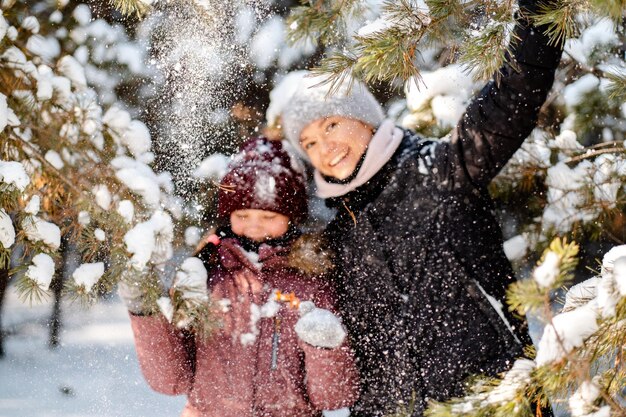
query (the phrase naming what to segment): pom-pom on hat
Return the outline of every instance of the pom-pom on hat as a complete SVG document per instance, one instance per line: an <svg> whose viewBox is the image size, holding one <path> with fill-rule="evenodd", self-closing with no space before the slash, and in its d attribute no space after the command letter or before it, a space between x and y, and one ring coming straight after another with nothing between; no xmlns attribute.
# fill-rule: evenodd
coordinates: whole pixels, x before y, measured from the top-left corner
<svg viewBox="0 0 626 417"><path fill-rule="evenodd" d="M297 77L285 77L285 81L296 84L290 89L282 89L292 94L291 98L285 101L285 105L281 112L281 118L284 135L298 151L302 155L306 157L304 150L300 147L300 134L304 127L316 120L333 116L339 116L351 118L367 123L374 127L378 127L384 119L384 113L382 107L364 84L357 80L346 79L338 86L332 88L331 83L323 83L327 79L322 76L310 76L310 73L299 72ZM277 88L281 87L280 83Z"/></svg>
<svg viewBox="0 0 626 417"><path fill-rule="evenodd" d="M292 156L281 141L272 141L261 137L248 140L242 145L240 152L235 155L229 165L228 171L221 181L218 194L218 213L220 217L227 220L233 211L245 209L255 209L273 211L287 216L295 225L306 219L308 211L304 169L298 159Z"/></svg>

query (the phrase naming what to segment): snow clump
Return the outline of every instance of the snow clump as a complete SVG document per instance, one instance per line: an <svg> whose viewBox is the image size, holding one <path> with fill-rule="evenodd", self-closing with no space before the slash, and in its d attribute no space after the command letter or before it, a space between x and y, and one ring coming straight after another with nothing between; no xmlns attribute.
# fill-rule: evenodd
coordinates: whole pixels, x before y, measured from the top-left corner
<svg viewBox="0 0 626 417"><path fill-rule="evenodd" d="M14 161L4 161L0 160L0 182L8 184L23 192L29 184L30 180L22 163ZM1 111L1 104L0 102L0 113Z"/></svg>
<svg viewBox="0 0 626 417"><path fill-rule="evenodd" d="M43 253L41 253L34 256L32 260L32 265L29 266L25 274L28 278L35 282L41 289L47 291L54 275L55 270L55 266L54 262L50 256Z"/></svg>
<svg viewBox="0 0 626 417"><path fill-rule="evenodd" d="M106 234L103 229L97 228L94 231L94 236L97 240L102 242L106 240Z"/></svg>
<svg viewBox="0 0 626 417"><path fill-rule="evenodd" d="M192 174L194 178L201 179L213 179L220 181L226 173L228 168L229 157L219 153L208 156L202 161Z"/></svg>
<svg viewBox="0 0 626 417"><path fill-rule="evenodd" d="M533 277L540 287L545 288L551 287L554 283L559 274L560 256L554 252L550 251L546 254L544 261L535 269L533 273Z"/></svg>
<svg viewBox="0 0 626 417"><path fill-rule="evenodd" d="M626 245L620 245L615 247L614 247L605 254L602 260L601 272L603 276L613 272L615 261L619 258L626 256Z"/></svg>
<svg viewBox="0 0 626 417"><path fill-rule="evenodd" d="M593 404L600 394L600 388L597 382L597 376L592 381L583 381L573 395L569 398L568 402L572 417L584 417L594 410L594 404Z"/></svg>
<svg viewBox="0 0 626 417"><path fill-rule="evenodd" d="M116 177L134 193L140 196L148 207L153 208L157 208L161 200L161 186L168 189L170 186L171 178L157 175L148 165L135 159L125 156L120 156L111 161L111 166L116 169Z"/></svg>
<svg viewBox="0 0 626 417"><path fill-rule="evenodd" d="M474 89L474 82L469 74L462 70L461 66L454 64L429 72L423 72L419 80L412 79L405 85L405 91L407 106L411 113L423 111L430 107L439 126L446 127L454 127L465 110ZM403 127L413 127L415 123L410 113L402 122Z"/></svg>
<svg viewBox="0 0 626 417"><path fill-rule="evenodd" d="M129 200L123 200L118 203L117 211L119 215L120 214L127 223L131 223L134 217L134 208L133 203Z"/></svg>
<svg viewBox="0 0 626 417"><path fill-rule="evenodd" d="M515 399L517 392L525 387L531 380L530 374L535 368L535 362L528 359L517 359L510 370L505 373L504 377L498 386L493 389L489 394L486 401L490 404L505 404Z"/></svg>
<svg viewBox="0 0 626 417"><path fill-rule="evenodd" d="M520 259L525 256L528 249L529 245L526 239L523 235L518 235L511 238L504 242L503 247L506 257L511 261Z"/></svg>
<svg viewBox="0 0 626 417"><path fill-rule="evenodd" d="M76 285L84 287L86 292L90 292L93 287L98 281L104 273L104 263L100 262L95 263L86 263L81 265L76 269L72 275Z"/></svg>
<svg viewBox="0 0 626 417"><path fill-rule="evenodd" d="M89 213L86 211L80 211L78 214L77 219L78 223L82 226L88 226L91 220Z"/></svg>
<svg viewBox="0 0 626 417"><path fill-rule="evenodd" d="M125 234L124 239L127 249L132 255L130 262L133 268L140 271L143 270L148 262L152 261L157 264L163 263L170 259L173 253L172 245L173 235L173 225L171 217L166 213L160 210L155 212L149 220L137 224Z"/></svg>
<svg viewBox="0 0 626 417"><path fill-rule="evenodd" d="M199 228L195 226L191 226L187 228L186 229L184 235L185 243L187 246L194 247L198 245L202 236L202 230Z"/></svg>
<svg viewBox="0 0 626 417"><path fill-rule="evenodd" d="M41 198L37 195L33 195L30 199L28 203L24 209L24 212L31 215L37 215L40 209L40 204Z"/></svg>
<svg viewBox="0 0 626 417"><path fill-rule="evenodd" d="M597 318L597 314L594 308L589 305L584 305L574 310L556 315L552 320L552 322L546 325L544 332L537 349L536 362L538 366L544 365L558 361L573 349L582 345L583 341L598 330Z"/></svg>
<svg viewBox="0 0 626 417"><path fill-rule="evenodd" d="M28 239L33 242L41 242L48 246L51 249L56 251L60 247L61 233L59 227L53 223L45 221L40 218L32 215L31 217L25 218L22 223L22 227Z"/></svg>
<svg viewBox="0 0 626 417"><path fill-rule="evenodd" d="M171 323L173 319L174 312L174 308L170 298L165 296L163 296L158 299L156 303L163 315L167 320L167 321Z"/></svg>
<svg viewBox="0 0 626 417"><path fill-rule="evenodd" d="M202 302L207 302L208 298L207 281L208 275L203 263L198 257L189 257L183 261L176 274L173 286L175 289L181 292L184 299Z"/></svg>
<svg viewBox="0 0 626 417"><path fill-rule="evenodd" d="M63 168L64 167L64 163L61 157L56 151L50 150L45 153L44 159L52 165L55 169L59 170Z"/></svg>
<svg viewBox="0 0 626 417"><path fill-rule="evenodd" d="M620 257L615 261L614 266L614 271L613 273L616 285L616 287L619 292L621 296L626 296L626 257Z"/></svg>
<svg viewBox="0 0 626 417"><path fill-rule="evenodd" d="M15 242L15 230L12 223L10 216L2 209L0 209L0 243L4 249L10 248Z"/></svg>
<svg viewBox="0 0 626 417"><path fill-rule="evenodd" d="M107 186L103 184L100 184L95 186L92 190L92 192L99 207L100 207L104 210L108 210L111 204L112 200L112 196Z"/></svg>

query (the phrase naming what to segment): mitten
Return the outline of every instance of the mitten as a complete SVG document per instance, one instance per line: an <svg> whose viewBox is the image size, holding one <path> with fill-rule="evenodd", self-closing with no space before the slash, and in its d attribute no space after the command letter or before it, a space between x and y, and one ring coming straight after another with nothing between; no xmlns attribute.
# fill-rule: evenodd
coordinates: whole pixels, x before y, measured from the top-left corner
<svg viewBox="0 0 626 417"><path fill-rule="evenodd" d="M128 282L121 280L118 285L117 292L120 298L124 303L129 312L136 315L144 315L144 301L143 292L137 282Z"/></svg>
<svg viewBox="0 0 626 417"><path fill-rule="evenodd" d="M200 302L208 301L207 284L207 279L208 275L203 263L198 257L191 257L184 260L177 272L174 280L170 289L170 296L173 298L179 296L185 300Z"/></svg>
<svg viewBox="0 0 626 417"><path fill-rule="evenodd" d="M152 280L151 278L139 273L133 272L124 272L118 284L117 293L124 303L129 312L135 315L147 315L155 313L157 311L156 301L163 291L162 283L157 279Z"/></svg>
<svg viewBox="0 0 626 417"><path fill-rule="evenodd" d="M207 283L207 272L202 261L196 257L186 258L178 269L169 292L169 297L163 297L158 302L159 307L166 318L177 327L183 329L193 329L204 335L208 335L214 327L211 316Z"/></svg>
<svg viewBox="0 0 626 417"><path fill-rule="evenodd" d="M325 348L335 348L341 346L345 338L346 334L339 318L329 310L318 308L310 301L301 302L299 307L301 316L295 326L296 333L301 340L313 346Z"/></svg>

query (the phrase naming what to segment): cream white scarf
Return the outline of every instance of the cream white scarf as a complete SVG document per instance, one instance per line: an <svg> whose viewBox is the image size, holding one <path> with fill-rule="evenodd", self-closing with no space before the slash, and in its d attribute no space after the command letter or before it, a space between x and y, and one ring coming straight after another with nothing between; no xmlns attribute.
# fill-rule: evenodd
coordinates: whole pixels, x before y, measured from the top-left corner
<svg viewBox="0 0 626 417"><path fill-rule="evenodd" d="M386 119L380 126L368 145L362 165L359 171L354 179L347 184L328 183L317 169L314 173L314 178L317 188L317 195L321 198L328 198L342 196L364 184L369 180L387 163L398 147L403 137L403 132L401 128L396 127L394 121Z"/></svg>

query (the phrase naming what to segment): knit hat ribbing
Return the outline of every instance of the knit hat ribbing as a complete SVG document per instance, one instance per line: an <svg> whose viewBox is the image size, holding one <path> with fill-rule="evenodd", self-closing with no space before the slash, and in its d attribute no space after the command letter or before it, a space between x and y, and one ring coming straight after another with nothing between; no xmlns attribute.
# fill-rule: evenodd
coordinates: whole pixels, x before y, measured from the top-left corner
<svg viewBox="0 0 626 417"><path fill-rule="evenodd" d="M357 80L353 80L350 86L350 80L346 80L329 95L330 83L321 84L326 78L319 76L315 77L305 76L300 79L296 89L281 114L281 118L284 135L302 156L306 156L300 145L300 134L304 127L316 120L332 116L341 116L356 119L369 124L374 127L378 127L385 117L381 106L364 84Z"/></svg>
<svg viewBox="0 0 626 417"><path fill-rule="evenodd" d="M218 216L227 220L233 211L245 209L255 209L273 211L287 216L294 224L298 224L306 218L308 210L304 171L300 162L289 154L281 141L271 141L263 137L251 139L243 144L239 153L234 156L227 173L222 179L218 194Z"/></svg>

